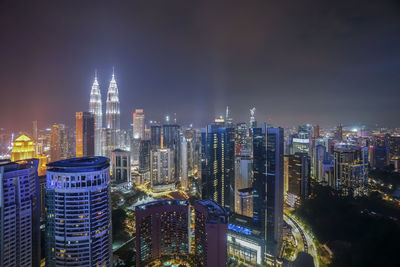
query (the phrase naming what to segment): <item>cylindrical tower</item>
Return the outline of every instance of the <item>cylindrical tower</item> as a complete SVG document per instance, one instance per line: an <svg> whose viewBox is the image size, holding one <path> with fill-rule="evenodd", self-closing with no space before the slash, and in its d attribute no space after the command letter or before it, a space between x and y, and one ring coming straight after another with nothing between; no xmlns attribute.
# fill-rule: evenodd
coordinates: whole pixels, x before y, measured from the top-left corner
<svg viewBox="0 0 400 267"><path fill-rule="evenodd" d="M111 204L110 195L110 181L109 160L104 157L86 157L84 158L76 158L59 161L48 164L46 188L46 206L47 210L46 233L46 266L112 266Z"/></svg>

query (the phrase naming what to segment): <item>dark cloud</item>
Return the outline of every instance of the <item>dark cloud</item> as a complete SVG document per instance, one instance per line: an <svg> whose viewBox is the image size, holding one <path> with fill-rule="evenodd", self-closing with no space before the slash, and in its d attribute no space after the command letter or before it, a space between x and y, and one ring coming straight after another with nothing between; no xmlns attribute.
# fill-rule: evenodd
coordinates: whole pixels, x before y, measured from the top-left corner
<svg viewBox="0 0 400 267"><path fill-rule="evenodd" d="M281 126L308 122L326 125L338 123L366 123L399 126L400 110L400 73L400 9L397 1L156 1L49 1L3 1L0 5L0 127L28 128L32 120L39 119L42 123L59 122L73 123L74 112L87 109L94 69L98 68L102 93L105 98L112 67L115 66L121 95L122 121L124 128L129 128L132 110L143 106L148 118L160 119L162 114L176 112L181 122L204 124L223 112L226 105L230 105L235 119L239 121L248 121L248 108L256 106L258 121L268 120Z"/></svg>

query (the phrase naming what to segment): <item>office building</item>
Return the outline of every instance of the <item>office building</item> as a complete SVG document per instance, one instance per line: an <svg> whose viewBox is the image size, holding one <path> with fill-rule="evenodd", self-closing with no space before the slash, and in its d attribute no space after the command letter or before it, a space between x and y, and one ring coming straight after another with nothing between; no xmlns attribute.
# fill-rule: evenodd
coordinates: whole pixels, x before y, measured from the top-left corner
<svg viewBox="0 0 400 267"><path fill-rule="evenodd" d="M371 161L370 159L371 167L372 167L376 169L382 169L390 165L390 148L387 146L375 145L377 146L371 146L370 149L370 155Z"/></svg>
<svg viewBox="0 0 400 267"><path fill-rule="evenodd" d="M357 195L362 194L364 187L368 177L368 151L362 150L359 146L348 143L337 143L334 148L334 187L338 190L343 190L343 193L351 193Z"/></svg>
<svg viewBox="0 0 400 267"><path fill-rule="evenodd" d="M190 241L189 237L190 223L190 208L188 200L160 200L136 206L135 210L136 222L136 266L144 266L154 260L163 256L180 255L188 255L190 251Z"/></svg>
<svg viewBox="0 0 400 267"><path fill-rule="evenodd" d="M237 191L238 197L238 209L235 211L236 213L244 216L253 218L253 212L254 214L253 207L253 188L249 188L238 189Z"/></svg>
<svg viewBox="0 0 400 267"><path fill-rule="evenodd" d="M162 130L161 126L157 125L151 125L150 132L151 130L151 143L152 149L157 149L161 148L162 144Z"/></svg>
<svg viewBox="0 0 400 267"><path fill-rule="evenodd" d="M336 128L334 135L334 138L337 140L342 141L343 139L343 128L342 124L339 124Z"/></svg>
<svg viewBox="0 0 400 267"><path fill-rule="evenodd" d="M37 173L38 164L39 160L35 159L13 162L6 160L0 161L0 258L0 266L9 267L19 266L24 267L31 267L29 266L39 267L41 258L40 253L41 242L40 235L40 188Z"/></svg>
<svg viewBox="0 0 400 267"><path fill-rule="evenodd" d="M106 107L106 128L111 131L108 133L110 136L106 139L108 143L106 145L110 147L107 151L106 157L110 158L111 154L111 151L115 149L120 147L120 107L119 94L117 84L115 78L114 72L113 70L112 78L110 82L107 94Z"/></svg>
<svg viewBox="0 0 400 267"><path fill-rule="evenodd" d="M222 267L226 266L227 260L227 241L228 219L227 213L223 207L210 200L198 200L194 202L195 218L195 249L194 253L202 266L209 267L215 266Z"/></svg>
<svg viewBox="0 0 400 267"><path fill-rule="evenodd" d="M183 136L181 136L180 149L179 148L180 154L180 166L179 170L180 174L180 180L181 186L184 190L188 190L188 144L185 137Z"/></svg>
<svg viewBox="0 0 400 267"><path fill-rule="evenodd" d="M225 120L225 126L229 128L233 127L233 118L231 116L231 112L229 106L226 107Z"/></svg>
<svg viewBox="0 0 400 267"><path fill-rule="evenodd" d="M133 114L133 138L135 139L144 140L145 138L145 115L143 109L136 109L134 113Z"/></svg>
<svg viewBox="0 0 400 267"><path fill-rule="evenodd" d="M266 176L266 130L265 125L261 128L252 128L253 148L253 169L252 167L253 175L253 215L254 225L261 229L263 237L265 236L266 222L265 220L266 216L266 202L267 198L266 185L267 181Z"/></svg>
<svg viewBox="0 0 400 267"><path fill-rule="evenodd" d="M150 178L150 162L151 148L151 144L150 140L142 140L141 142L140 140L139 153L139 175L141 176L142 180L142 181L146 180Z"/></svg>
<svg viewBox="0 0 400 267"><path fill-rule="evenodd" d="M162 137L163 137L162 147L170 149L173 154L173 158L175 167L176 168L175 173L175 179L178 180L180 172L180 126L175 124L166 124L168 125L163 125L163 133Z"/></svg>
<svg viewBox="0 0 400 267"><path fill-rule="evenodd" d="M92 113L88 112L76 112L76 142L75 140L76 148L76 157L86 157L95 155L95 117Z"/></svg>
<svg viewBox="0 0 400 267"><path fill-rule="evenodd" d="M110 189L110 167L109 160L104 157L86 157L84 158L75 158L49 163L47 173L46 196L46 208L47 212L46 227L46 266L52 267L61 266L112 266L111 208Z"/></svg>
<svg viewBox="0 0 400 267"><path fill-rule="evenodd" d="M282 128L267 128L267 140L266 144L267 148L267 154L266 158L267 166L267 179L266 208L267 206L266 215L266 249L267 255L277 257L282 244L283 214L283 206L284 202L283 189L283 171L284 167L283 160L283 152L284 134Z"/></svg>
<svg viewBox="0 0 400 267"><path fill-rule="evenodd" d="M254 107L250 109L250 116L249 127L252 128L256 128L257 126L257 122L255 116L256 108Z"/></svg>
<svg viewBox="0 0 400 267"><path fill-rule="evenodd" d="M310 190L310 157L305 153L294 153L296 154L287 156L287 160L284 163L288 165L284 167L287 170L288 180L287 202L289 206L294 207L299 205L301 199L309 198Z"/></svg>
<svg viewBox="0 0 400 267"><path fill-rule="evenodd" d="M313 133L312 138L316 139L319 138L320 138L320 129L319 125L314 125L313 128Z"/></svg>
<svg viewBox="0 0 400 267"><path fill-rule="evenodd" d="M103 155L102 154L102 129L103 125L102 120L102 103L101 92L99 86L99 84L97 78L97 72L96 72L94 81L91 90L90 94L89 111L94 117L94 155L99 156Z"/></svg>
<svg viewBox="0 0 400 267"><path fill-rule="evenodd" d="M112 151L111 170L112 175L111 176L111 182L115 183L116 184L126 184L131 183L131 180L130 155L129 151L125 151L120 149L117 149Z"/></svg>
<svg viewBox="0 0 400 267"><path fill-rule="evenodd" d="M241 214L241 209L242 209L240 201L241 199L239 191L242 189L244 189L248 188L252 186L252 161L250 155L248 156L240 156L235 158L235 173L234 171L235 179L235 212Z"/></svg>
<svg viewBox="0 0 400 267"><path fill-rule="evenodd" d="M201 184L202 198L213 200L230 212L234 212L234 193L235 191L234 184L234 129L221 127L217 124L212 124L202 130L202 141L201 151L202 155L201 160Z"/></svg>
<svg viewBox="0 0 400 267"><path fill-rule="evenodd" d="M64 124L53 124L51 128L51 132L50 151L50 157L51 161L57 161L62 159L66 159L68 156L68 146L66 128Z"/></svg>
<svg viewBox="0 0 400 267"><path fill-rule="evenodd" d="M254 225L252 218L235 214L229 218L227 242L228 254L242 261L247 265L252 266L260 266L265 263L265 241L264 232L258 227Z"/></svg>

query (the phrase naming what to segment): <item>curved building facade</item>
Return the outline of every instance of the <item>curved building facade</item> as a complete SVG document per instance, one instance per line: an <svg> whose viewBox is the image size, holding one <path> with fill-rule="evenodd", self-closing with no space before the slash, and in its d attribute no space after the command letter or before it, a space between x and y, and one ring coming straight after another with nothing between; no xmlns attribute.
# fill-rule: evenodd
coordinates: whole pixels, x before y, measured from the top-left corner
<svg viewBox="0 0 400 267"><path fill-rule="evenodd" d="M186 200L160 200L137 206L135 210L136 220L136 266L144 266L154 260L166 255L187 255L190 251L189 239L190 215L189 202Z"/></svg>
<svg viewBox="0 0 400 267"><path fill-rule="evenodd" d="M86 157L84 158L76 158L54 162L48 164L46 187L46 207L47 211L46 232L46 266L112 266L111 204L110 193L110 168L109 160L104 157Z"/></svg>

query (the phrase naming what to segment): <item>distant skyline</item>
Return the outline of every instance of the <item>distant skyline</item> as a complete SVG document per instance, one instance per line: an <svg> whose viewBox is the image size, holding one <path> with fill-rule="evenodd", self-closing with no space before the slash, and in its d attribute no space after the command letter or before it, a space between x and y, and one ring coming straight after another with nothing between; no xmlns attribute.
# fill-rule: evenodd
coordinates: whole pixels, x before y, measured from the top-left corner
<svg viewBox="0 0 400 267"><path fill-rule="evenodd" d="M0 128L30 129L32 120L38 120L40 127L54 122L74 125L75 111L88 111L90 91L97 70L105 115L105 97L114 66L121 101L121 129L129 129L132 122L132 114L136 108L143 108L147 119L160 120L166 114L177 113L179 123L203 126L224 113L228 104L235 122L249 121L249 108L256 107L256 118L259 123L267 121L278 126L292 126L305 123L319 124L325 126L357 124L379 125L391 127L400 126L400 4L396 1L291 1L283 3L264 1L173 1L132 1L113 3L102 1L52 2L42 5L26 1L1 1L0 6L0 90Z"/></svg>

